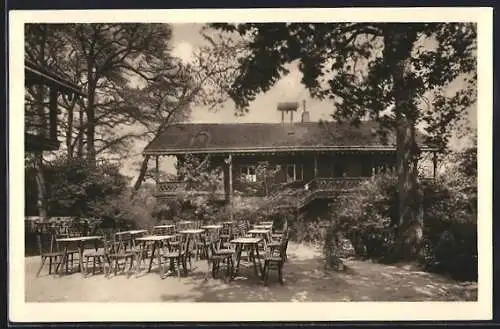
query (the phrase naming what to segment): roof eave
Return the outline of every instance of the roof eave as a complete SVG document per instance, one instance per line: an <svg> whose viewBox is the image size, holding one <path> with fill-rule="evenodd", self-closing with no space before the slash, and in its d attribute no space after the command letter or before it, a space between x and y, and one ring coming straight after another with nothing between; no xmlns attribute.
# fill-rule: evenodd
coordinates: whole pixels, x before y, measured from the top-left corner
<svg viewBox="0 0 500 329"><path fill-rule="evenodd" d="M396 148L391 146L317 146L313 147L270 147L248 148L200 148L196 149L194 148L188 149L184 148L180 149L149 149L144 150L143 155L169 155L192 154L204 154L227 153L237 154L238 153L266 153L289 152L309 152L332 151L339 151L378 152L392 152L396 151ZM420 151L438 151L434 148L422 147Z"/></svg>
<svg viewBox="0 0 500 329"><path fill-rule="evenodd" d="M54 85L60 90L66 93L71 93L76 94L83 97L89 96L76 85L52 73L43 71L42 69L33 64L29 62L25 62L25 76L26 82L40 80L49 85Z"/></svg>

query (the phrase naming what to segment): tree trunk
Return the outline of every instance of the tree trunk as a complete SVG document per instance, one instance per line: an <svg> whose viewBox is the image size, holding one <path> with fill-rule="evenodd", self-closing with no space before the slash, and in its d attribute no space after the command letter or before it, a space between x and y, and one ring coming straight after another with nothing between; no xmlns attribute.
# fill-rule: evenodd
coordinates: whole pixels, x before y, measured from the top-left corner
<svg viewBox="0 0 500 329"><path fill-rule="evenodd" d="M46 197L46 188L44 176L43 165L43 152L39 151L34 153L34 162L35 176L37 187L37 203L38 213L40 217L44 220L46 219L48 215Z"/></svg>
<svg viewBox="0 0 500 329"><path fill-rule="evenodd" d="M82 106L79 110L79 123L77 141L77 155L76 155L78 159L82 159L83 158L84 148L84 138L85 134L83 130L84 130L84 110Z"/></svg>
<svg viewBox="0 0 500 329"><path fill-rule="evenodd" d="M90 165L95 165L96 161L96 153L94 140L95 136L95 112L94 99L93 90L89 87L88 104L86 112L87 120L86 138L87 154L87 159Z"/></svg>
<svg viewBox="0 0 500 329"><path fill-rule="evenodd" d="M399 240L397 244L400 258L408 260L413 259L419 252L423 236L423 223L422 192L418 182L418 172L415 148L415 127L407 121L403 119L398 122L397 133L397 157L399 216L398 236Z"/></svg>
<svg viewBox="0 0 500 329"><path fill-rule="evenodd" d="M74 154L73 133L74 109L74 108L76 104L77 97L78 96L74 95L72 100L67 109L68 117L67 116L68 123L67 121L66 138L66 144L68 159L72 159Z"/></svg>
<svg viewBox="0 0 500 329"><path fill-rule="evenodd" d="M397 256L402 259L414 259L418 253L423 239L423 225L422 192L418 182L418 169L417 165L418 149L415 139L415 131L416 119L418 111L413 98L414 93L411 84L410 65L411 51L418 35L409 27L399 24L388 27L384 36L385 47L384 53L393 81L393 93L395 101L396 125L396 141L397 155L396 164L398 175L398 227Z"/></svg>
<svg viewBox="0 0 500 329"><path fill-rule="evenodd" d="M132 194L132 198L135 193L140 187L141 186L145 176L148 168L148 164L150 157L149 155L146 155L143 160L140 171L139 175L134 185L134 193Z"/></svg>
<svg viewBox="0 0 500 329"><path fill-rule="evenodd" d="M68 119L66 133L66 142L67 154L69 160L73 157L72 137L73 123L73 108L69 108L71 109L68 109Z"/></svg>

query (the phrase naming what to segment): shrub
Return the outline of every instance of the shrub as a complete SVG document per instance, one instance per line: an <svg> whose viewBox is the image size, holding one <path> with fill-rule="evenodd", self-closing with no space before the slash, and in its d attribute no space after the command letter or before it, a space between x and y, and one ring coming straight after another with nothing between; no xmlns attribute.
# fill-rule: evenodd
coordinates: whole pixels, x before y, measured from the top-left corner
<svg viewBox="0 0 500 329"><path fill-rule="evenodd" d="M106 163L101 163L95 166L90 166L87 162L80 159L69 159L64 157L60 157L49 163L45 170L48 196L48 208L50 216L56 216L99 217L101 209L100 204L105 203L127 191L127 180L125 176L121 175L117 166Z"/></svg>
<svg viewBox="0 0 500 329"><path fill-rule="evenodd" d="M303 213L297 216L290 216L291 219L289 223L290 233L290 239L300 243L304 242L313 243L321 243L325 238L325 228L329 225L330 221L320 217L310 218L307 213Z"/></svg>
<svg viewBox="0 0 500 329"><path fill-rule="evenodd" d="M387 174L382 174L362 183L359 189L346 193L339 194L332 202L331 207L330 217L335 220L334 230L353 243L357 255L374 259L383 259L391 256L395 241L395 220L397 217L397 207L396 180L393 175Z"/></svg>
<svg viewBox="0 0 500 329"><path fill-rule="evenodd" d="M421 252L420 262L429 270L438 271L451 275L458 279L465 279L472 280L477 279L477 185L474 177L470 177L456 168L450 168L445 175L434 181L422 180L422 186L424 193L423 205L424 213L424 247ZM353 242L357 255L377 260L391 260L395 246L397 225L397 181L394 175L383 174L363 183L359 190L346 194L339 194L332 204L330 216L335 222L333 226L335 231L340 233ZM332 241L325 241L327 245Z"/></svg>
<svg viewBox="0 0 500 329"><path fill-rule="evenodd" d="M477 186L473 177L467 176L463 173L454 171L435 182L427 182L424 186L424 205L425 217L424 234L426 246L422 252L421 261L429 270L447 273L458 279L477 280Z"/></svg>
<svg viewBox="0 0 500 329"><path fill-rule="evenodd" d="M156 224L156 218L153 216L156 205L156 199L153 192L155 188L146 184L137 191L132 196L130 188L118 195L107 198L101 202L95 203L92 208L96 215L105 220L104 226L111 226L117 228L150 228Z"/></svg>

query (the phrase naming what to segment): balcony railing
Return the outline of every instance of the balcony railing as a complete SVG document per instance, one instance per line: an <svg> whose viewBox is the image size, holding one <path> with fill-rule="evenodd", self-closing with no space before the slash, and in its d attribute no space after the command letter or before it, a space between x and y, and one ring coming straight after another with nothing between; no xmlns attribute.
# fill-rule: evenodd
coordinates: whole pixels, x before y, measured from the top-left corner
<svg viewBox="0 0 500 329"><path fill-rule="evenodd" d="M340 177L328 178L316 177L307 184L301 183L294 186L298 189L303 189L305 184L307 188L307 198L315 198L315 196L324 195L330 195L327 193L351 191L359 187L361 183L371 178L369 177ZM205 194L214 193L208 191L198 190L200 191L187 190L187 183L180 181L165 181L157 183L157 196L174 196L183 193L189 193L201 195ZM225 192L221 189L214 192L217 194L223 196ZM425 178L426 181L433 178ZM288 187L293 186L287 184ZM285 188L282 185L281 188Z"/></svg>
<svg viewBox="0 0 500 329"><path fill-rule="evenodd" d="M157 196L161 196L168 197L174 196L185 193L189 193L199 195L203 195L212 193L214 192L202 190L195 190L197 191L187 189L187 183L180 181L163 181L157 183ZM218 189L215 192L216 195L224 196L224 191Z"/></svg>
<svg viewBox="0 0 500 329"><path fill-rule="evenodd" d="M163 182L158 182L157 185L157 194L160 195L175 195L186 190L186 183L179 181L165 181Z"/></svg>
<svg viewBox="0 0 500 329"><path fill-rule="evenodd" d="M323 178L317 177L308 184L309 190L313 191L320 190L332 190L332 191L336 190L341 191L354 189L354 188L358 187L361 182L370 178L366 177L353 177L331 178Z"/></svg>

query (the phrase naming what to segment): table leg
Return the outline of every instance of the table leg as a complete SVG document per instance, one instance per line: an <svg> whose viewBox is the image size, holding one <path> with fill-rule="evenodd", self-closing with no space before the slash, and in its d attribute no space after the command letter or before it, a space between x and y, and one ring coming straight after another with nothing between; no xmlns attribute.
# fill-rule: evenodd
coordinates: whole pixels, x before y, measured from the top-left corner
<svg viewBox="0 0 500 329"><path fill-rule="evenodd" d="M84 248L84 244L83 242L79 244L79 271L83 273L83 256Z"/></svg>
<svg viewBox="0 0 500 329"><path fill-rule="evenodd" d="M242 246L241 244L237 244L236 247L236 265L233 273L233 277L236 277L238 273L239 269L240 261L241 260Z"/></svg>
<svg viewBox="0 0 500 329"><path fill-rule="evenodd" d="M153 244L152 253L150 259L149 267L148 268L148 272L152 271L151 270L154 257L156 250L156 240Z"/></svg>
<svg viewBox="0 0 500 329"><path fill-rule="evenodd" d="M68 250L67 244L65 244L63 250L64 250L63 254L59 263L56 267L56 273L60 271L64 266L63 264L67 261L67 248Z"/></svg>
<svg viewBox="0 0 500 329"><path fill-rule="evenodd" d="M256 258L255 252L256 252L258 248L258 244L252 244L250 250L250 255L249 255L251 260L252 260L254 266L254 272L257 277L258 275L258 271L257 267Z"/></svg>
<svg viewBox="0 0 500 329"><path fill-rule="evenodd" d="M160 277L163 277L164 271L163 272L163 267L161 263L161 252L157 252L157 257L159 269ZM163 247L161 242L158 242L161 244L160 247Z"/></svg>
<svg viewBox="0 0 500 329"><path fill-rule="evenodd" d="M255 245L256 256L256 260L258 264L258 267L259 273L262 273L262 266L261 264L259 250L258 245ZM255 260L254 263L255 265Z"/></svg>
<svg viewBox="0 0 500 329"><path fill-rule="evenodd" d="M138 273L141 269L142 264L143 260L143 256L146 251L146 242L144 241L141 248L139 248L139 250L137 262L137 271Z"/></svg>
<svg viewBox="0 0 500 329"><path fill-rule="evenodd" d="M186 261L189 261L190 270L192 270L191 254L190 245L195 242L192 241L194 241L191 235L189 233L186 238L187 239L186 244L185 256L184 256L186 259Z"/></svg>

